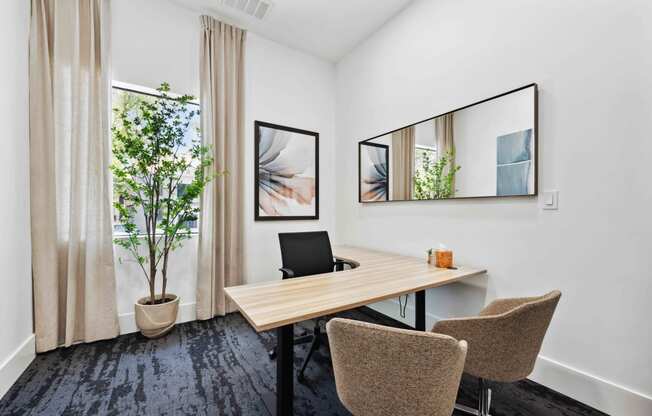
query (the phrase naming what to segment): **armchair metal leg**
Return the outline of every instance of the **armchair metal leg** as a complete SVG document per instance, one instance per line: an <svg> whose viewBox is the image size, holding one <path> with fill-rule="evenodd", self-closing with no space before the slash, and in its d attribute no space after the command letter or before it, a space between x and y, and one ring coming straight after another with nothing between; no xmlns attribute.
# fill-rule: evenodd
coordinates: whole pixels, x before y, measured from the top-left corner
<svg viewBox="0 0 652 416"><path fill-rule="evenodd" d="M478 410L465 405L456 403L454 407L456 409L455 410L468 414L477 416L479 415L479 411Z"/></svg>
<svg viewBox="0 0 652 416"><path fill-rule="evenodd" d="M492 392L487 386L486 381L480 377L479 382L478 407L479 408L475 409L461 404L455 404L455 409L459 411L477 416L490 416L491 396Z"/></svg>

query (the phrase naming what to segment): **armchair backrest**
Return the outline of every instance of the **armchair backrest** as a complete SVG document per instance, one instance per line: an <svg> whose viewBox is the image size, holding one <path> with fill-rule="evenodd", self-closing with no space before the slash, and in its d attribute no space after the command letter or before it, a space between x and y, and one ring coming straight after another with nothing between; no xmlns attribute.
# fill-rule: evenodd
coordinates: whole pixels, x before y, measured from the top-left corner
<svg viewBox="0 0 652 416"><path fill-rule="evenodd" d="M299 277L308 275L332 272L334 267L334 263L332 249L327 231L312 232L279 233L279 238L283 267L290 269L294 272L294 277Z"/></svg>
<svg viewBox="0 0 652 416"><path fill-rule="evenodd" d="M433 332L442 333L468 342L469 348L465 367L465 371L477 377L504 382L512 382L526 378L532 371L544 338L561 295L560 291L554 291L542 296L530 298L502 299L492 302L476 317L448 319L437 322L433 328Z"/></svg>
<svg viewBox="0 0 652 416"><path fill-rule="evenodd" d="M466 355L466 343L444 335L418 331L399 329L344 319L336 318L329 321L327 328L338 396L346 408L356 416L380 416L413 415L448 416L452 414Z"/></svg>

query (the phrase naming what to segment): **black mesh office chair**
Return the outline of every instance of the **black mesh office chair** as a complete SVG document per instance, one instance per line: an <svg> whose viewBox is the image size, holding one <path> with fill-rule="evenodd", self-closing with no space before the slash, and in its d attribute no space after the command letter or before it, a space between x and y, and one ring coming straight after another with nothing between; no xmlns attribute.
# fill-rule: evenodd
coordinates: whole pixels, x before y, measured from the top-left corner
<svg viewBox="0 0 652 416"><path fill-rule="evenodd" d="M344 270L344 266L348 264L352 268L356 268L356 264L342 260L334 259L328 234L325 230L315 232L279 233L279 238L283 267L279 269L283 275L283 279L299 277ZM294 339L294 345L311 343L309 351L303 362L298 375L298 379L303 379L305 369L312 355L325 340L325 334L321 332L320 321L317 319L311 333L307 333ZM268 352L271 359L276 358L276 347Z"/></svg>

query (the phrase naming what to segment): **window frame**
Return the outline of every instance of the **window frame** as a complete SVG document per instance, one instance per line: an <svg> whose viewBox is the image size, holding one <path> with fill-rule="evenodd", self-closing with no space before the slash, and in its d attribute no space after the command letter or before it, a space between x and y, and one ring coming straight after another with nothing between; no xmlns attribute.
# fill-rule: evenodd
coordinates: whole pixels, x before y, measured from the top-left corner
<svg viewBox="0 0 652 416"><path fill-rule="evenodd" d="M158 98L165 98L155 89L139 85L113 80L111 84L110 107L110 125L113 126L113 96L114 90L118 90ZM128 238L129 234L123 231L116 231L115 227L118 223L115 219L115 209L112 205L112 228L112 237L120 239ZM199 235L199 217L197 220L197 228L190 228L190 235L194 236ZM179 98L183 96L182 94L168 92L167 94L169 99ZM189 104L196 105L199 109L201 118L201 108L200 103L197 99L189 101ZM111 192L112 196L111 200L113 201L113 176L111 172ZM148 234L144 233L139 233L137 238L146 238ZM161 236L162 234L155 231L154 236ZM113 139L112 134L110 138L111 142Z"/></svg>

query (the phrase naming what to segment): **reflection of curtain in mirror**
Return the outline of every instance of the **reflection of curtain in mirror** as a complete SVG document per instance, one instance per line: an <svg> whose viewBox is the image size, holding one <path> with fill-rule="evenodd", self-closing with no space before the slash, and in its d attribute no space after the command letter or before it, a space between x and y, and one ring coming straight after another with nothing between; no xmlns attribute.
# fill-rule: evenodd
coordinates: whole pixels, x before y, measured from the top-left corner
<svg viewBox="0 0 652 416"><path fill-rule="evenodd" d="M434 119L435 136L436 144L436 149L439 159L449 151L454 151L454 138L453 117L454 113L450 113L438 117ZM452 159L449 165L445 170L445 172L449 172L449 166L454 166L455 162L454 152ZM453 197L455 192L455 181L453 180Z"/></svg>
<svg viewBox="0 0 652 416"><path fill-rule="evenodd" d="M412 180L414 169L414 163L415 141L414 127L411 126L392 133L392 163L390 169L391 175L392 199L397 200L410 200L412 197Z"/></svg>

